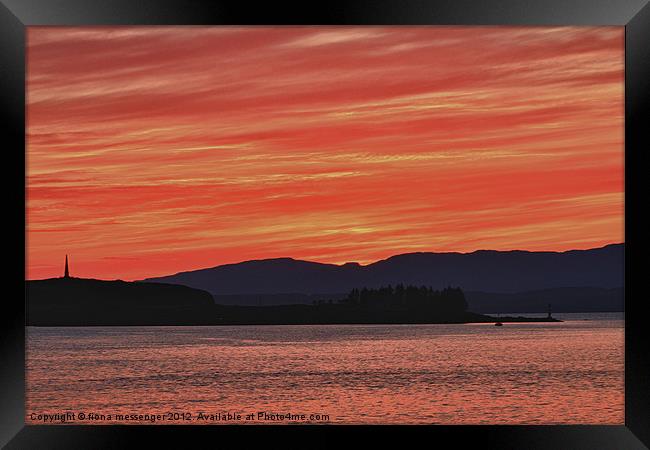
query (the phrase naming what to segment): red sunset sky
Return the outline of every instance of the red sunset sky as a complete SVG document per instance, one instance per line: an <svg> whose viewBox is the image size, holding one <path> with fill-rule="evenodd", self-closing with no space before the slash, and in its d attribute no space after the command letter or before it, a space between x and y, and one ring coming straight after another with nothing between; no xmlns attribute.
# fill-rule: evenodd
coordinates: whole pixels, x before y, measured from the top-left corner
<svg viewBox="0 0 650 450"><path fill-rule="evenodd" d="M29 27L27 38L27 278L62 276L64 254L70 253L72 276L133 280L246 260L286 256L330 263L367 263L399 253L421 251L471 251L479 249L567 250L623 242L624 72L624 27L521 28L505 27Z"/></svg>

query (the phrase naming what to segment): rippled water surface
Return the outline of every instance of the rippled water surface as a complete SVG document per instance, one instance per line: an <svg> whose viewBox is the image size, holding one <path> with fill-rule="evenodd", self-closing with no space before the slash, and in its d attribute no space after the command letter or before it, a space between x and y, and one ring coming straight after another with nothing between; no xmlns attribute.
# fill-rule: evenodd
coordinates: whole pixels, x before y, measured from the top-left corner
<svg viewBox="0 0 650 450"><path fill-rule="evenodd" d="M43 423L45 414L69 413L66 421L76 423L184 423L287 423L257 415L261 412L306 415L289 419L301 422L451 424L576 424L624 424L624 324L621 314L557 315L567 321L560 323L505 324L502 328L487 324L441 325L348 325L280 326L27 328L27 423ZM162 414L164 418L138 417L133 420L114 416L118 414ZM225 413L241 414L241 419L224 420ZM198 419L199 412L216 416ZM99 415L99 420L88 418L91 414ZM185 416L166 416L174 412Z"/></svg>

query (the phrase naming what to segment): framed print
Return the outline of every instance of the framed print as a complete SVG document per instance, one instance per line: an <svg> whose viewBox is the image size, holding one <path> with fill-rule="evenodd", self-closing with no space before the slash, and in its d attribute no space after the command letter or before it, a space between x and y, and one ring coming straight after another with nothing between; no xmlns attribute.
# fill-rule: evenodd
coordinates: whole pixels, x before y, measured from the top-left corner
<svg viewBox="0 0 650 450"><path fill-rule="evenodd" d="M2 105L9 162L6 193L11 205L7 223L14 249L8 259L6 280L14 289L5 299L2 442L8 448L116 448L157 445L176 448L192 438L221 443L226 436L248 446L249 435L277 445L300 439L326 447L353 437L398 443L409 437L435 442L450 439L460 446L496 448L644 449L650 442L647 426L650 395L638 257L646 245L640 197L650 74L650 6L645 2L456 2L331 2L287 9L230 2L47 2L2 0Z"/></svg>

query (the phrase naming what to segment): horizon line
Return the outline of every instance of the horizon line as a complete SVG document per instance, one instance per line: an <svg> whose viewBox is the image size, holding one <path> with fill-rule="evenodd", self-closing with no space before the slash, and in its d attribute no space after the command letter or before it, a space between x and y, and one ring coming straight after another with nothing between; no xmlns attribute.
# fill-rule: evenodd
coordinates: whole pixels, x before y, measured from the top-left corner
<svg viewBox="0 0 650 450"><path fill-rule="evenodd" d="M505 250L479 249L465 252L453 251L422 251L397 253L382 259L380 259L364 264L354 261L349 261L337 264L303 259L298 259L290 256L256 259L251 259L228 263L221 264L214 266L185 270L170 274L128 280L120 278L107 279L95 278L86 278L71 276L68 278L90 279L106 281L120 281L133 282L170 277L186 273L215 269L219 267L237 265L250 262L254 262L280 260L291 260L340 267L351 264L366 267L398 256L420 254L454 254L467 255L482 252L509 253L511 252L534 253L566 253L580 251L586 251L597 250L612 246L620 245L624 245L626 241L609 243L598 247L592 247L584 249L572 249L559 251L549 250L529 250L515 249ZM25 278L25 281L36 281L63 278L65 277L52 277L33 279Z"/></svg>

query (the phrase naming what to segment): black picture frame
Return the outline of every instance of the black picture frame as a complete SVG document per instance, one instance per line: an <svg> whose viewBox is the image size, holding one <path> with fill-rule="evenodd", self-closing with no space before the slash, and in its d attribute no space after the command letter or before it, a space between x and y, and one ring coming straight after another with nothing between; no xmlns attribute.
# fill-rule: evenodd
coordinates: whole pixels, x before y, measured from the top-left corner
<svg viewBox="0 0 650 450"><path fill-rule="evenodd" d="M405 445L405 434L415 442L432 443L451 442L456 447L477 447L508 449L643 449L650 445L650 368L648 354L642 343L649 341L649 327L645 323L640 282L644 265L633 261L645 253L647 237L640 187L643 181L645 157L650 145L645 129L650 121L648 102L650 90L650 6L646 0L497 0L487 1L465 0L419 0L315 1L283 6L277 3L215 0L184 2L180 0L0 0L0 109L3 126L3 156L10 159L3 178L6 210L3 220L12 251L5 259L5 292L2 317L2 372L0 428L0 443L8 449L73 448L123 448L141 446L180 449L198 438L218 447L226 438L238 440L243 447L251 436L265 439L265 445L294 446L298 439L304 439L310 447L328 447L350 434L362 434L361 439L381 440L383 444ZM617 426L308 426L117 426L25 425L25 327L25 308L19 297L25 290L25 27L35 25L173 25L280 25L303 24L326 25L625 25L625 332L625 425Z"/></svg>

